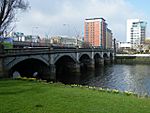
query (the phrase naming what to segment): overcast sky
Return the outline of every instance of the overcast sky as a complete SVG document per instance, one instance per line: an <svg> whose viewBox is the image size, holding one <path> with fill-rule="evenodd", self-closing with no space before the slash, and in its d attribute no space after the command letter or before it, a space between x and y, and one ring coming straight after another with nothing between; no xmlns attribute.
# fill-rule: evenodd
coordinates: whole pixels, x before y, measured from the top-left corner
<svg viewBox="0 0 150 113"><path fill-rule="evenodd" d="M84 36L84 21L86 18L103 17L106 21L108 25L108 26L112 31L113 32L113 36L116 38L120 41L126 41L126 20L132 18L138 18L143 20L147 22L147 34L148 38L150 35L149 31L150 27L150 16L149 11L150 13L150 8L148 8L149 3L150 5L150 0L29 0L31 8L27 11L17 15L18 20L16 23L16 31L25 33L26 35L28 34L48 36L61 35L75 36L80 35Z"/></svg>

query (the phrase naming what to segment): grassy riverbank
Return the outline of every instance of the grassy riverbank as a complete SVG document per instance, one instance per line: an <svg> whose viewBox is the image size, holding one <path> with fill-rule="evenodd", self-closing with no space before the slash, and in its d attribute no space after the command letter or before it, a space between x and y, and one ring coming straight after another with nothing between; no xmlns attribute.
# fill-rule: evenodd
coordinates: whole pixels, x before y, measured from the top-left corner
<svg viewBox="0 0 150 113"><path fill-rule="evenodd" d="M57 83L58 84L53 84L43 83L35 81L12 80L11 80L0 80L0 113L149 113L150 111L150 99L148 98L140 98L133 96L128 96L124 94L118 94L99 91L95 90L91 90L87 88L81 88L64 85Z"/></svg>

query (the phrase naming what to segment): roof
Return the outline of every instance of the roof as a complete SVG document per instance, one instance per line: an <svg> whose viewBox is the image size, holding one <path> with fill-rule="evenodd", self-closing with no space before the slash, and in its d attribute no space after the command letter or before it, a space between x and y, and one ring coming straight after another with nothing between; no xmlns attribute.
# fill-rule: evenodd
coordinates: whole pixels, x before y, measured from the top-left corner
<svg viewBox="0 0 150 113"><path fill-rule="evenodd" d="M100 19L105 21L105 19L103 18L89 18L84 20L95 20Z"/></svg>

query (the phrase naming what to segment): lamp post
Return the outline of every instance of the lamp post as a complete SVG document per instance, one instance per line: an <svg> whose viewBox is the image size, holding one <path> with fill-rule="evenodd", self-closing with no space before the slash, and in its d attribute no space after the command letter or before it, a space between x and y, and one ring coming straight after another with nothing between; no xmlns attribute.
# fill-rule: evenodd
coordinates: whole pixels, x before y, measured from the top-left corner
<svg viewBox="0 0 150 113"><path fill-rule="evenodd" d="M31 42L33 47L33 42L35 42L35 40L33 40L34 35L36 38L36 34L34 34L34 31L37 32L35 31L40 27L34 26L36 27L32 27L32 37ZM35 30L34 30L34 29L35 29Z"/></svg>
<svg viewBox="0 0 150 113"><path fill-rule="evenodd" d="M114 45L114 54L116 57L116 41L115 37L113 41Z"/></svg>
<svg viewBox="0 0 150 113"><path fill-rule="evenodd" d="M70 32L70 24L63 24L64 27L66 27L65 35L68 36L70 35L68 35ZM66 33L66 31L67 31L67 32Z"/></svg>

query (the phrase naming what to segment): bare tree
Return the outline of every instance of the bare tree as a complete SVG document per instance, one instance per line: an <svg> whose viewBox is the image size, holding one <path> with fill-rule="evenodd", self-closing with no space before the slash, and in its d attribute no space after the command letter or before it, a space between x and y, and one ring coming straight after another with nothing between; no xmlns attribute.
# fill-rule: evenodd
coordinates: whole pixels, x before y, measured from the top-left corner
<svg viewBox="0 0 150 113"><path fill-rule="evenodd" d="M22 0L0 0L0 35L9 28L11 23L14 21L15 17L16 14L18 10L26 10L29 6L29 5L28 1Z"/></svg>

